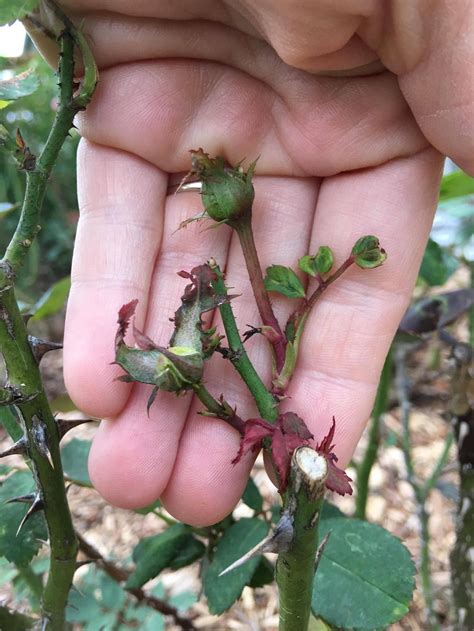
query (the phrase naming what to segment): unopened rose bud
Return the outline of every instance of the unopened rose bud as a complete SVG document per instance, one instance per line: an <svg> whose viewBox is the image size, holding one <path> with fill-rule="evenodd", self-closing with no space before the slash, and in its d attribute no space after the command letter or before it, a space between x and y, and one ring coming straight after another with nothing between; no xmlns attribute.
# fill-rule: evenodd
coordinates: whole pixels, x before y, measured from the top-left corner
<svg viewBox="0 0 474 631"><path fill-rule="evenodd" d="M201 196L206 213L214 220L218 222L231 223L244 216L250 216L254 199L254 190L252 182L252 178L256 163L251 164L246 173L240 166L226 168L224 159L220 157L211 158L201 150L192 152L192 173L197 175L202 185Z"/></svg>

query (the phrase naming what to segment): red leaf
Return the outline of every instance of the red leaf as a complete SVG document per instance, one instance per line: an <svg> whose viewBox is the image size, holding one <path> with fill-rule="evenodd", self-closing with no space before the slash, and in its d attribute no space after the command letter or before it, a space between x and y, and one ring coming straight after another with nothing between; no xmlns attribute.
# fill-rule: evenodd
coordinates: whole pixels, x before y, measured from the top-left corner
<svg viewBox="0 0 474 631"><path fill-rule="evenodd" d="M312 434L303 420L296 414L292 412L288 412L280 416L279 422L283 432L286 434L294 434L300 438L308 440L314 438L313 434Z"/></svg>
<svg viewBox="0 0 474 631"><path fill-rule="evenodd" d="M329 490L334 491L341 495L347 494L352 495L353 491L350 483L352 480L343 469L339 468L335 463L337 462L337 458L333 453L328 457L326 457L328 464L328 476L326 482L326 486Z"/></svg>
<svg viewBox="0 0 474 631"><path fill-rule="evenodd" d="M245 424L244 434L241 439L239 450L236 456L232 461L232 464L236 464L244 454L251 450L255 451L261 448L263 439L272 435L274 431L274 426L261 419L257 418L255 419L248 419Z"/></svg>
<svg viewBox="0 0 474 631"><path fill-rule="evenodd" d="M335 433L335 418L333 417L332 425L326 437L316 446L316 450L318 453L326 458L328 466L328 476L326 482L326 487L331 490L343 495L347 494L351 495L353 491L350 483L352 480L345 472L345 471L336 465L338 460L337 457L333 451L335 445L332 443Z"/></svg>
<svg viewBox="0 0 474 631"><path fill-rule="evenodd" d="M321 443L316 446L316 451L321 454L325 455L329 455L332 451L334 447L332 443L335 433L335 419L333 416L331 428L328 433L321 442Z"/></svg>
<svg viewBox="0 0 474 631"><path fill-rule="evenodd" d="M276 428L273 434L271 450L272 454L272 460L278 476L279 486L279 491L282 492L286 489L291 459L291 455L295 448L294 446L291 450L288 447L287 438L278 426ZM301 439L297 439L300 441L301 445Z"/></svg>
<svg viewBox="0 0 474 631"><path fill-rule="evenodd" d="M116 335L115 341L115 345L116 349L123 341L131 319L135 312L138 302L137 298L124 305L120 309L118 315L118 324L119 326Z"/></svg>

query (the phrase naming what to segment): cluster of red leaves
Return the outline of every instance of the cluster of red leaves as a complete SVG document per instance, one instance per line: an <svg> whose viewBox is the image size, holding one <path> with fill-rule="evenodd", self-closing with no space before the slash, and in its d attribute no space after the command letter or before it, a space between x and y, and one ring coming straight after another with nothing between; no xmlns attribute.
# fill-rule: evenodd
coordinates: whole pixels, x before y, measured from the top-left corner
<svg viewBox="0 0 474 631"><path fill-rule="evenodd" d="M271 456L278 478L280 492L284 492L287 486L292 454L298 447L309 446L309 441L314 437L303 420L296 413L289 412L279 416L276 423L272 424L260 418L246 420L245 428L237 455L232 462L234 464L240 461L243 455L250 451L257 451L263 446L264 439L271 439ZM351 480L344 471L337 466L337 458L333 451L334 447L332 443L335 430L335 419L327 436L314 448L318 453L326 458L328 465L328 476L326 482L327 488L340 494L352 494L352 489L350 485Z"/></svg>

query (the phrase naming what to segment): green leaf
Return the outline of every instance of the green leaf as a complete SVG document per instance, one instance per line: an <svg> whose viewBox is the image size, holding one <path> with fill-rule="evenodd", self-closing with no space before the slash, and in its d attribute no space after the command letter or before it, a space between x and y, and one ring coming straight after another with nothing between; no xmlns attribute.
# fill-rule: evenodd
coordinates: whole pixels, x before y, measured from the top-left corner
<svg viewBox="0 0 474 631"><path fill-rule="evenodd" d="M69 595L66 617L68 622L73 622L84 623L101 620L103 613L103 609L98 601L92 593L86 592L82 589L82 585L79 584L80 591L72 589Z"/></svg>
<svg viewBox="0 0 474 631"><path fill-rule="evenodd" d="M0 629L4 629L10 631L22 631L32 628L36 621L20 613L12 611L3 606L0 606Z"/></svg>
<svg viewBox="0 0 474 631"><path fill-rule="evenodd" d="M0 555L19 566L26 566L37 553L41 547L41 540L47 539L47 532L43 513L41 511L31 516L17 535L17 529L29 506L24 503L18 503L4 504L14 497L25 495L35 491L35 484L30 471L17 471L4 481L0 488L0 504L1 508L0 519Z"/></svg>
<svg viewBox="0 0 474 631"><path fill-rule="evenodd" d="M100 578L100 582L99 582L101 593L100 601L105 608L115 611L117 611L122 608L125 603L126 596L124 591L120 585L104 572L102 572Z"/></svg>
<svg viewBox="0 0 474 631"><path fill-rule="evenodd" d="M0 101L9 102L31 94L39 87L39 82L37 77L33 72L31 68L21 73L8 79L0 80Z"/></svg>
<svg viewBox="0 0 474 631"><path fill-rule="evenodd" d="M169 599L170 604L176 608L179 612L183 613L190 609L199 599L197 593L190 591L184 591L180 593L173 596Z"/></svg>
<svg viewBox="0 0 474 631"><path fill-rule="evenodd" d="M330 537L320 561L315 577L312 601L313 614L322 618L330 624L338 628L347 628L356 630L384 628L402 618L408 611L414 587L414 578L415 568L410 554L401 541L379 526L361 520L336 518L320 521L320 534L321 538L331 531Z"/></svg>
<svg viewBox="0 0 474 631"><path fill-rule="evenodd" d="M259 490L252 478L249 478L246 487L242 496L242 501L248 506L259 513L262 509L263 505L263 500Z"/></svg>
<svg viewBox="0 0 474 631"><path fill-rule="evenodd" d="M334 263L334 259L332 251L328 246L321 246L315 256L315 264L317 271L321 274L328 273L331 269Z"/></svg>
<svg viewBox="0 0 474 631"><path fill-rule="evenodd" d="M153 611L145 620L143 624L139 627L141 631L165 631L165 618L159 612Z"/></svg>
<svg viewBox="0 0 474 631"><path fill-rule="evenodd" d="M298 277L291 268L280 265L274 265L267 268L265 280L265 286L268 291L277 292L289 298L301 298L305 296L305 291Z"/></svg>
<svg viewBox="0 0 474 631"><path fill-rule="evenodd" d="M3 426L14 442L15 442L23 436L23 431L19 424L17 420L12 406L0 406L0 422Z"/></svg>
<svg viewBox="0 0 474 631"><path fill-rule="evenodd" d="M305 256L299 259L298 264L300 269L304 272L312 276L316 276L318 274L325 274L330 271L334 263L334 259L332 251L328 246L321 246L315 256Z"/></svg>
<svg viewBox="0 0 474 631"><path fill-rule="evenodd" d="M301 271L312 276L316 276L317 272L315 264L314 257L309 255L305 255L298 260L298 266Z"/></svg>
<svg viewBox="0 0 474 631"><path fill-rule="evenodd" d="M6 584L6 583L10 584L17 575L18 573L18 568L13 564L8 561L3 557L0 557L0 587Z"/></svg>
<svg viewBox="0 0 474 631"><path fill-rule="evenodd" d="M321 520L331 519L338 518L347 518L347 516L335 505L325 500L321 513Z"/></svg>
<svg viewBox="0 0 474 631"><path fill-rule="evenodd" d="M0 0L0 26L10 23L23 17L34 9L38 3L38 0Z"/></svg>
<svg viewBox="0 0 474 631"><path fill-rule="evenodd" d="M231 564L242 556L263 539L268 531L268 524L257 518L242 518L227 530L218 544L213 558L203 578L203 589L208 601L209 610L213 614L220 614L229 608L240 596L244 587L251 579L259 563L259 557L252 558L243 565L220 577L219 574Z"/></svg>
<svg viewBox="0 0 474 631"><path fill-rule="evenodd" d="M113 589L110 583L105 587L111 579L101 570L91 565L86 574L82 576L75 585L78 589L73 589L69 594L68 605L66 616L68 622L75 622L82 623L81 628L85 631L103 631L114 628L117 621L117 610L121 607L122 601L117 591L115 595L118 599L114 604L112 600L112 592L107 593L107 589ZM119 586L120 592L124 593ZM104 600L104 590L106 595Z"/></svg>
<svg viewBox="0 0 474 631"><path fill-rule="evenodd" d="M29 611L32 613L39 613L41 609L41 597L43 590L43 586L42 577L33 571L31 566L19 567L18 572L11 584L15 594L15 599L18 603L23 600L27 600L29 605Z"/></svg>
<svg viewBox="0 0 474 631"><path fill-rule="evenodd" d="M69 276L67 276L52 285L43 295L34 306L32 310L33 316L32 320L40 320L44 318L55 314L62 310L67 300L71 285L71 280Z"/></svg>
<svg viewBox="0 0 474 631"><path fill-rule="evenodd" d="M371 235L365 235L357 240L352 249L352 255L354 258L356 264L363 269L373 269L383 264L387 257L386 252L380 246L378 237Z"/></svg>
<svg viewBox="0 0 474 631"><path fill-rule="evenodd" d="M91 481L89 477L87 465L91 445L91 441L79 439L72 439L63 446L61 450L61 458L63 466L63 470L65 475L78 485L92 487Z"/></svg>
<svg viewBox="0 0 474 631"><path fill-rule="evenodd" d="M462 171L459 171L446 175L442 179L440 189L440 201L443 202L450 199L460 197L467 195L474 194L474 179Z"/></svg>
<svg viewBox="0 0 474 631"><path fill-rule="evenodd" d="M202 557L206 550L205 545L190 534L182 543L176 555L170 560L168 567L172 569L178 569L191 564Z"/></svg>
<svg viewBox="0 0 474 631"><path fill-rule="evenodd" d="M159 535L143 538L133 551L133 559L136 563L136 567L133 573L127 581L126 588L139 588L149 580L157 576L162 570L166 568L179 553L183 544L187 541L190 535L189 531L189 527L181 523L172 526Z"/></svg>
<svg viewBox="0 0 474 631"><path fill-rule="evenodd" d="M275 569L273 565L270 561L264 557L262 557L259 562L254 573L253 574L247 585L253 588L257 588L262 587L265 585L273 583L275 575Z"/></svg>
<svg viewBox="0 0 474 631"><path fill-rule="evenodd" d="M459 262L455 257L450 254L437 243L431 239L429 239L422 262L419 275L429 286L443 285L459 266Z"/></svg>

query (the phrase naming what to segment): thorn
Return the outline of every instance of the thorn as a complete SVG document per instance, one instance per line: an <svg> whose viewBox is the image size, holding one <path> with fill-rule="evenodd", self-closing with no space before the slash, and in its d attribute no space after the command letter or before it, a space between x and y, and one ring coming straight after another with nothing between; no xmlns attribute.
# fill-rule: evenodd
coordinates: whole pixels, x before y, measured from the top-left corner
<svg viewBox="0 0 474 631"><path fill-rule="evenodd" d="M31 493L20 496L17 496L13 498L9 499L4 502L5 504L16 503L27 503L31 504L34 500L36 496L36 493Z"/></svg>
<svg viewBox="0 0 474 631"><path fill-rule="evenodd" d="M23 436L6 450L0 453L0 458L6 457L12 455L27 455L27 449L28 445L27 440L25 436Z"/></svg>
<svg viewBox="0 0 474 631"><path fill-rule="evenodd" d="M185 176L178 186L174 185L169 187L167 193L168 195L174 192L175 195L180 193L191 192L196 192L201 193L203 184L200 180L192 181L186 181L187 176Z"/></svg>
<svg viewBox="0 0 474 631"><path fill-rule="evenodd" d="M20 402L24 402L25 399L20 389L12 385L7 385L4 387L0 387L0 405L14 405Z"/></svg>
<svg viewBox="0 0 474 631"><path fill-rule="evenodd" d="M30 503L30 506L25 514L18 527L16 534L18 536L22 528L32 515L39 511L44 509L44 503L39 493L34 494L28 494L23 496L19 496L11 499L6 502L7 503L21 502L22 503Z"/></svg>
<svg viewBox="0 0 474 631"><path fill-rule="evenodd" d="M28 340L34 356L37 362L40 363L41 359L46 353L50 351L62 349L63 347L62 343L58 343L45 340L29 335Z"/></svg>
<svg viewBox="0 0 474 631"><path fill-rule="evenodd" d="M26 326L31 318L32 318L33 314L29 313L26 313L22 315L23 321L25 325Z"/></svg>
<svg viewBox="0 0 474 631"><path fill-rule="evenodd" d="M247 324L248 329L243 333L242 338L244 343L248 341L250 338L256 334L260 334L262 333L262 329L257 327L255 327L252 325Z"/></svg>
<svg viewBox="0 0 474 631"><path fill-rule="evenodd" d="M317 569L322 555L332 533L332 531L329 531L325 536L319 545L316 553L315 564L315 573Z"/></svg>
<svg viewBox="0 0 474 631"><path fill-rule="evenodd" d="M158 387L154 387L147 402L147 414L149 418L149 415L150 409L153 404L155 400L159 389Z"/></svg>
<svg viewBox="0 0 474 631"><path fill-rule="evenodd" d="M59 437L60 441L64 436L67 433L72 429L86 423L90 423L95 421L92 419L81 419L73 420L59 419L55 419Z"/></svg>
<svg viewBox="0 0 474 631"><path fill-rule="evenodd" d="M293 522L293 518L288 511L285 511L276 526L273 532L272 532L252 549L221 572L218 576L222 576L242 565L251 558L264 553L279 553L288 551L294 535Z"/></svg>
<svg viewBox="0 0 474 631"><path fill-rule="evenodd" d="M54 469L54 465L48 443L47 434L47 429L45 424L41 418L37 415L32 415L32 428L31 433L36 447L39 452L43 457L47 459L52 469Z"/></svg>

